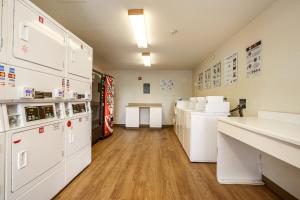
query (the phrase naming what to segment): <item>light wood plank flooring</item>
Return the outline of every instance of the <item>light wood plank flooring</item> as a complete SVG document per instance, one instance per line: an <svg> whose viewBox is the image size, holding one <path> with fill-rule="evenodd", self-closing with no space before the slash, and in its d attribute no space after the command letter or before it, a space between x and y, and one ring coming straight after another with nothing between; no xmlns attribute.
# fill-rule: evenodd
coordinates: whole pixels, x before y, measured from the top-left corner
<svg viewBox="0 0 300 200"><path fill-rule="evenodd" d="M264 186L228 185L222 185L218 184L215 176L216 170L216 165L212 164L190 163L177 138L172 128L156 129L143 128L134 130L129 130L118 127L112 136L103 141L99 142L93 146L93 163L64 189L61 193L56 196L55 200L70 199L88 200L93 199L106 200L110 199L135 200L164 200L175 199L182 200L219 199L238 200L243 199L256 200L260 199L264 200L279 199L277 196Z"/></svg>

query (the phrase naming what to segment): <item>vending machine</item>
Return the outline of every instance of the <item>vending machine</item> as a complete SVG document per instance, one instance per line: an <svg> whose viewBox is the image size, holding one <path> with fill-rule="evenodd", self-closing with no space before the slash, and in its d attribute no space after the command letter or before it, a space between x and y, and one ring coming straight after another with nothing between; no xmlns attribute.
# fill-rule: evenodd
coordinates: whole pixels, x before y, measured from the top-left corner
<svg viewBox="0 0 300 200"><path fill-rule="evenodd" d="M113 121L114 103L114 80L113 78L109 76L105 76L104 79L104 89L103 108L103 116L102 120L103 126L103 131L101 136L99 137L104 138L105 138L112 134L113 130Z"/></svg>
<svg viewBox="0 0 300 200"><path fill-rule="evenodd" d="M95 76L93 82L93 92L92 96L93 102L92 101L93 109L92 107L93 113L93 140L94 144L98 139L103 139L109 136L113 133L113 126L114 104L114 78L110 76L104 74L98 73L95 72Z"/></svg>

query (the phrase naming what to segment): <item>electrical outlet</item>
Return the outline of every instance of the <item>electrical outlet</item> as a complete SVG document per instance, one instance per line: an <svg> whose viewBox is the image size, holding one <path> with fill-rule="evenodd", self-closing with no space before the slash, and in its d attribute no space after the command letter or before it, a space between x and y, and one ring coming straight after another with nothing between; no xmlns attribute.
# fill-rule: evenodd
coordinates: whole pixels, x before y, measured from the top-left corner
<svg viewBox="0 0 300 200"><path fill-rule="evenodd" d="M246 107L246 99L239 99L239 104L241 108L245 109Z"/></svg>

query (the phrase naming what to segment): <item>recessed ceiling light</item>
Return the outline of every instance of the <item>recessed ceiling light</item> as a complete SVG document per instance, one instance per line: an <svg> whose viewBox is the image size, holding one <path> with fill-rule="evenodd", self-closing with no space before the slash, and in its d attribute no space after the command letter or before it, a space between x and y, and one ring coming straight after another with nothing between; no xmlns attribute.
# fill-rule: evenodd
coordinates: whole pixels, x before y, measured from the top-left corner
<svg viewBox="0 0 300 200"><path fill-rule="evenodd" d="M145 68L146 67L150 67L151 65L151 61L150 52L143 52L142 54Z"/></svg>
<svg viewBox="0 0 300 200"><path fill-rule="evenodd" d="M146 27L145 23L144 10L142 9L131 9L133 10L128 10L129 19L130 19L134 33L137 44L139 48L147 48L148 42L147 43Z"/></svg>

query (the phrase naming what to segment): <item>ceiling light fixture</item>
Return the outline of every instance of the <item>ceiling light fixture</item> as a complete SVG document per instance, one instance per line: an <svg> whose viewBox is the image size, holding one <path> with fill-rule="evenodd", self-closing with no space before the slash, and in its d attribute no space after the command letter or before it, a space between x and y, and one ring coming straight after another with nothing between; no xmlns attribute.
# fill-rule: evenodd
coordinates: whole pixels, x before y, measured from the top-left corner
<svg viewBox="0 0 300 200"><path fill-rule="evenodd" d="M147 48L148 43L147 41L146 28L145 23L144 10L142 9L130 9L132 10L128 10L128 15L131 22L135 37L137 44L139 48Z"/></svg>
<svg viewBox="0 0 300 200"><path fill-rule="evenodd" d="M150 53L148 52L143 52L142 54L145 68L146 67L150 67L151 65L151 60Z"/></svg>

